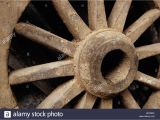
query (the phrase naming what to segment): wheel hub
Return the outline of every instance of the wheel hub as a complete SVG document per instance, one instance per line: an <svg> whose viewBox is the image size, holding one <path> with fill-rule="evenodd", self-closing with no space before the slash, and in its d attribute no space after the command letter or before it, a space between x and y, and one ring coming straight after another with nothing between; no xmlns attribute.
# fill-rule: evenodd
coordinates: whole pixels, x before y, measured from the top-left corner
<svg viewBox="0 0 160 120"><path fill-rule="evenodd" d="M77 49L78 49L75 55L75 66L76 76L86 90L92 94L99 97L103 98L112 95L116 94L126 89L132 82L136 73L138 65L138 58L133 45L129 42L131 40L121 33L113 31L109 29L106 30L99 30L101 31L94 32L85 39L80 45ZM111 58L115 55L114 60L110 59L110 61L116 61L108 63L107 59ZM106 71L111 71L109 72Z"/></svg>

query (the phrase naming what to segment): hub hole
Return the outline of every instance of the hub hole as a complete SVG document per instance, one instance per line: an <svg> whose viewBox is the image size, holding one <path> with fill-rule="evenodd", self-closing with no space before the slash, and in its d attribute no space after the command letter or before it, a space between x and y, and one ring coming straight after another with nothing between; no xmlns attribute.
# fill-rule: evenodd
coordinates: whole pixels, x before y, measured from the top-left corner
<svg viewBox="0 0 160 120"><path fill-rule="evenodd" d="M112 81L114 83L116 83L124 79L125 79L125 78L127 75L129 71L130 66L130 62L128 57L127 56L122 50L118 49L116 50L114 50L106 54L102 62L101 67L101 72L104 79Z"/></svg>

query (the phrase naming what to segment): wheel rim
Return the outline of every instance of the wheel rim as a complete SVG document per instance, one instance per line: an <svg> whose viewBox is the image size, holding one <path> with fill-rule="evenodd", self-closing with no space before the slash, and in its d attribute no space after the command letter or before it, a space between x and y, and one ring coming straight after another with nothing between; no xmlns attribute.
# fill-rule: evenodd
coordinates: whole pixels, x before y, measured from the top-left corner
<svg viewBox="0 0 160 120"><path fill-rule="evenodd" d="M139 60L144 59L148 57L160 54L160 43L140 47L136 48L133 45L134 43L140 36L153 22L159 18L160 14L160 10L156 8L152 9L148 11L137 20L129 27L123 32L124 26L129 9L131 4L131 0L121 1L116 1L114 6L107 22L106 18L104 4L103 0L98 1L94 0L88 0L89 28L78 15L67 0L54 0L53 3L57 11L65 24L76 40L81 42L70 42L62 38L44 30L35 26L23 23L18 23L15 27L16 32L30 39L46 46L52 49L55 49L64 53L70 56L70 59L26 68L22 69L12 72L9 76L9 84L14 85L38 80L51 78L65 76L74 76L73 79L61 85L50 94L37 108L62 108L70 101L75 97L84 91L86 91L83 97L79 101L75 108L92 108L97 98L98 97L102 98L100 105L100 108L112 108L112 95L120 93L123 98L124 105L128 108L140 108L132 96L130 92L126 89L131 83L135 79L156 89L160 89L160 81L157 79L147 75L138 71L137 70ZM95 75L95 73L99 73L102 60L108 51L120 49L128 56L127 62L129 61L131 68L126 70L131 74L126 80L126 85L124 81L119 85L121 89L117 89L117 85L104 82L105 86L97 85L97 80L101 83L98 77L103 75ZM99 40L103 42L103 39L112 43L108 45L104 40L104 45L99 48L102 53L97 54L98 57L94 57L98 59L96 59L97 66L92 63L92 58L95 54L88 55L90 51L95 52L97 47L95 46L99 43L97 36L100 36ZM106 36L113 34L113 39L106 38ZM115 47L109 47L107 46L115 44ZM155 0L155 4L159 5L157 1ZM113 40L118 39L114 44ZM69 12L65 13L66 8ZM96 49L92 51L92 47ZM119 38L124 38L120 41ZM86 64L90 66L85 67ZM109 89L104 89L107 87ZM57 97L55 100L55 95Z"/></svg>
<svg viewBox="0 0 160 120"><path fill-rule="evenodd" d="M1 41L0 48L0 65L2 66L0 72L0 91L0 107L14 108L16 106L16 102L13 96L12 92L8 83L8 72L7 67L8 51L10 44L10 40L12 36L12 32L14 28L14 27L23 11L28 3L30 1L24 1L23 3L21 2L17 4L17 2L11 1L3 1L0 3L1 7L0 8L2 12L1 11L1 15L2 19L0 21L0 25L2 29L0 31L0 43Z"/></svg>

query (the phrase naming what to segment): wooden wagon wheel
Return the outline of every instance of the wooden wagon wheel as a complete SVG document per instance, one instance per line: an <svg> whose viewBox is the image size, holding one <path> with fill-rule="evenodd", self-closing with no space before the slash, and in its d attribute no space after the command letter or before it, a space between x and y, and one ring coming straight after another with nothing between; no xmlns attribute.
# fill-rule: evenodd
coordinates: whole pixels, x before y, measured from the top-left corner
<svg viewBox="0 0 160 120"><path fill-rule="evenodd" d="M20 12L12 24L12 28L6 34L3 38L10 34L15 24L15 31L19 34L34 41L52 49L57 50L70 56L69 59L25 68L12 72L8 78L7 71L7 60L9 43L5 46L1 46L1 53L0 64L4 66L0 70L1 79L0 80L0 106L3 107L12 108L16 107L16 102L8 85L15 85L44 79L61 77L64 76L74 76L74 78L54 89L52 93L39 104L36 108L62 108L74 98L85 91L85 93L74 108L86 108L91 109L96 101L97 97L101 98L99 108L112 108L112 96L120 93L123 99L123 102L126 108L140 108L127 88L135 79L156 89L160 89L160 81L157 79L138 71L138 62L143 59L160 54L160 43L135 48L134 43L149 26L153 24L154 21L158 19L160 15L159 4L158 0L154 0L156 7L146 12L130 26L125 30L123 30L127 16L132 0L117 0L107 21L106 18L104 0L88 0L88 11L89 27L87 26L72 7L68 0L52 0L53 4L59 15L67 27L74 37L73 43L56 35L30 24L22 23L16 23L20 15L28 3L28 1L18 6ZM121 60L113 70L106 73L101 71L105 64L103 61L110 55L115 53L119 54ZM8 15L12 14L7 10ZM16 4L12 1L11 5ZM16 15L17 10L13 11ZM3 2L2 5L7 3Z"/></svg>

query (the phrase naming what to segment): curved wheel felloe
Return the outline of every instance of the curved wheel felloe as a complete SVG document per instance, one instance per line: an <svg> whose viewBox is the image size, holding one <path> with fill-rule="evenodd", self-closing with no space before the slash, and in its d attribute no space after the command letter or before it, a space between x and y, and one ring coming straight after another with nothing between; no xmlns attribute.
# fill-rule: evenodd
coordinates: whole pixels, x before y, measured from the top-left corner
<svg viewBox="0 0 160 120"><path fill-rule="evenodd" d="M8 62L7 64L8 58L8 50L10 45L10 41L12 37L12 32L18 20L25 8L29 2L29 0L24 1L22 2L18 2L7 0L5 1L1 1L0 4L0 11L1 16L0 23L1 28L0 33L0 67L1 65L0 76L1 76L0 79L0 107L2 107L13 108L17 106L16 102L10 88L10 86L8 83Z"/></svg>

